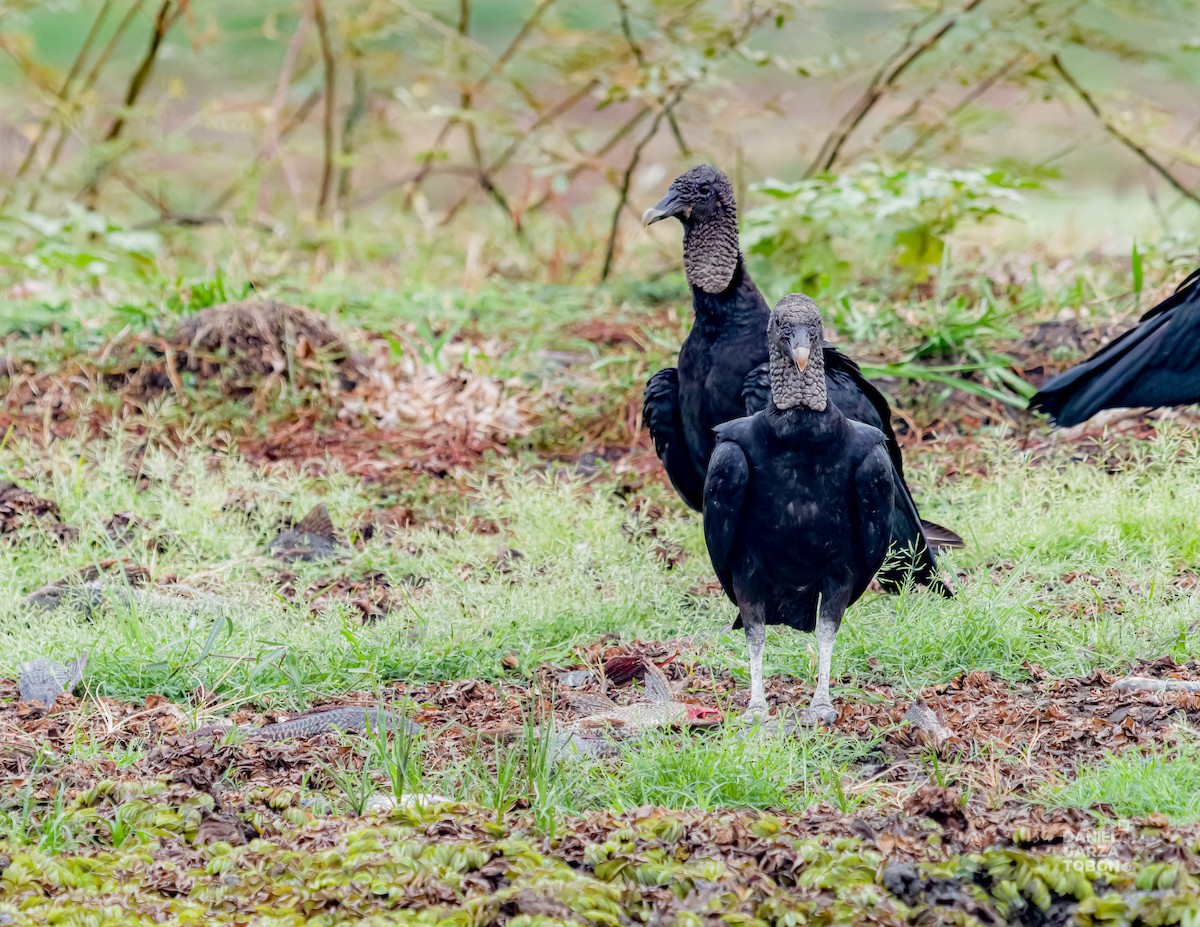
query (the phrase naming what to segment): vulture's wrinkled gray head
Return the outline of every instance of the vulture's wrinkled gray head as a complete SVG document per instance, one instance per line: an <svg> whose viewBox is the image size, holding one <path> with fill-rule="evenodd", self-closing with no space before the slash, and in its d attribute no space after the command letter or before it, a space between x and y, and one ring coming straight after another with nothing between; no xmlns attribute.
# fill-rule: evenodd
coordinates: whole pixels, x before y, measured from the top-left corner
<svg viewBox="0 0 1200 927"><path fill-rule="evenodd" d="M781 410L800 407L815 411L825 411L828 402L825 378L823 346L823 327L818 307L808 296L792 294L779 301L771 313L767 332L772 396L775 406Z"/></svg>
<svg viewBox="0 0 1200 927"><path fill-rule="evenodd" d="M738 242L737 209L733 188L725 174L710 165L699 165L674 179L665 197L643 214L643 224L647 226L664 218L677 217L684 227L684 262L689 284L707 293L716 294L728 288L735 272L739 255Z"/></svg>

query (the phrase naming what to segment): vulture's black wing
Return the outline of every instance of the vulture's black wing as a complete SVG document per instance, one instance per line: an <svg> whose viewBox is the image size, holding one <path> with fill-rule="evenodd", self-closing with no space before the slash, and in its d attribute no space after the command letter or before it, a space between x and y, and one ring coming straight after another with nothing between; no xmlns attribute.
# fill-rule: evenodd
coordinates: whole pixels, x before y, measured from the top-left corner
<svg viewBox="0 0 1200 927"><path fill-rule="evenodd" d="M1200 269L1188 276L1172 295L1142 316L1137 325L1100 349L1084 361L1046 382L1030 401L1029 406L1048 415L1062 428L1082 423L1103 409L1174 406L1200 402Z"/></svg>
<svg viewBox="0 0 1200 927"><path fill-rule="evenodd" d="M842 353L834 346L827 343L824 347L824 355L828 397L849 419L869 425L881 431L886 437L888 454L896 470L903 478L903 466L899 446L891 422L891 410L886 398L862 373L857 363Z"/></svg>
<svg viewBox="0 0 1200 927"><path fill-rule="evenodd" d="M659 371L648 381L644 394L644 418L657 454L673 485L688 506L698 511L703 507L704 474L697 469L689 453L683 430L680 412L678 372L676 368L666 368Z"/></svg>
<svg viewBox="0 0 1200 927"><path fill-rule="evenodd" d="M897 502L893 488L895 473L884 445L884 435L878 434L875 445L859 463L855 470L853 498L854 510L850 527L859 554L861 570L854 578L854 589L852 601L860 597L883 562L887 554L890 540L889 522L881 517L882 513L889 510L894 511Z"/></svg>
<svg viewBox="0 0 1200 927"><path fill-rule="evenodd" d="M828 396L847 418L869 425L881 431L886 439L886 449L895 472L898 485L915 514L915 504L905 483L901 450L891 422L891 410L886 398L862 373L856 362L842 354L833 345L825 344L824 350ZM937 549L960 548L965 546L961 537L948 528L917 518L917 522L925 537L921 540ZM896 535L895 540L916 539L915 534Z"/></svg>
<svg viewBox="0 0 1200 927"><path fill-rule="evenodd" d="M705 540L715 572L725 592L735 604L732 565L735 557L737 536L742 516L743 503L750 478L749 463L743 450L736 442L719 438L710 460L705 482L703 518ZM718 427L718 435L728 426Z"/></svg>
<svg viewBox="0 0 1200 927"><path fill-rule="evenodd" d="M752 369L743 382L742 396L745 403L746 415L752 415L767 408L771 393L769 362L765 361Z"/></svg>
<svg viewBox="0 0 1200 927"><path fill-rule="evenodd" d="M953 597L953 593L938 577L935 555L930 546L924 527L925 523L920 518L914 501L906 484L893 468L891 472L892 487L895 501L891 521L891 539L893 547L889 560L878 573L879 582L888 590L897 591L908 581L924 585L948 598ZM931 525L933 529L943 531L939 526Z"/></svg>

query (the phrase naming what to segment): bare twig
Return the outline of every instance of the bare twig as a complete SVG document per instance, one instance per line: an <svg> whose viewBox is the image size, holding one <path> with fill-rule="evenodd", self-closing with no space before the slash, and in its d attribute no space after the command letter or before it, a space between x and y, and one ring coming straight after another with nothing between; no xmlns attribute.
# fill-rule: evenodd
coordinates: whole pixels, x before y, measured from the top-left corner
<svg viewBox="0 0 1200 927"><path fill-rule="evenodd" d="M336 191L337 195L336 200L339 209L343 208L350 193L354 132L367 111L367 83L360 56L355 52L351 54L352 68L352 96L350 105L347 109L342 128L341 164Z"/></svg>
<svg viewBox="0 0 1200 927"><path fill-rule="evenodd" d="M638 67L640 71L645 72L647 65L647 59L643 48L634 36L628 7L627 0L615 0L619 13L622 32ZM689 149L684 139L675 114L671 112L667 116L669 126L681 154L685 156L689 155Z"/></svg>
<svg viewBox="0 0 1200 927"><path fill-rule="evenodd" d="M626 207L633 174L639 163L643 151L656 134L663 120L670 117L671 113L689 90L707 74L709 67L705 66L683 83L659 106L647 131L635 146L624 172L618 194L618 203L613 213L600 280L606 281L612 269L621 214ZM770 13L766 10L757 10L749 13L739 29L730 34L720 52L724 53L740 45L746 38ZM713 60L720 56L714 53Z"/></svg>
<svg viewBox="0 0 1200 927"><path fill-rule="evenodd" d="M105 0L85 37L57 94L58 103L41 123L13 178L18 181L25 176L35 159L42 143L50 132L54 118L65 119L69 107L69 94L71 85L81 70L101 26L106 18L111 7L112 0ZM0 211L10 203L15 184L8 186L0 203Z"/></svg>
<svg viewBox="0 0 1200 927"><path fill-rule="evenodd" d="M164 0L157 13L147 49L129 81L121 109L103 138L101 143L109 143L116 140L122 133L128 112L136 103L147 82L155 64L162 44L168 32L183 14L183 7L172 0ZM85 188L84 195L89 198L94 197L109 162L103 162Z"/></svg>
<svg viewBox="0 0 1200 927"><path fill-rule="evenodd" d="M586 170L599 170L602 166L600 160L614 148L640 124L653 110L652 105L646 104L631 117L619 126L601 145L591 152L584 151L572 140L573 145L579 153L581 159L566 171L564 176L568 183ZM545 206L552 196L552 192L546 192L528 208L527 212L534 212Z"/></svg>
<svg viewBox="0 0 1200 927"><path fill-rule="evenodd" d="M336 64L332 49L324 7L322 0L310 0L310 11L319 39L324 75L323 148L322 172L315 216L320 219L324 216L333 188L335 139L336 83Z"/></svg>
<svg viewBox="0 0 1200 927"><path fill-rule="evenodd" d="M1169 185L1186 198L1200 205L1200 196L1190 190L1143 146L1117 128L1104 114L1090 93L1082 87L1065 67L1058 55L1054 53L1051 57L1051 64L1067 84L1080 98L1105 130L1159 174Z"/></svg>
<svg viewBox="0 0 1200 927"><path fill-rule="evenodd" d="M306 121L322 95L321 90L313 90L300 104L286 122L275 134L272 140L265 143L256 154L247 170L247 174L263 161L269 161L279 150L279 144ZM235 195L244 182L245 177L238 177L223 192L216 197L208 209L208 213L216 213L222 210Z"/></svg>
<svg viewBox="0 0 1200 927"><path fill-rule="evenodd" d="M644 53L634 37L626 0L615 0L619 13L622 32L639 68L644 70L646 66L646 61Z"/></svg>
<svg viewBox="0 0 1200 927"><path fill-rule="evenodd" d="M462 114L470 113L474 100L473 88L465 88L460 95L459 116L464 128L472 163L475 169L480 188L487 192L511 221L518 236L523 235L519 220L513 213L506 198L496 185L484 166L482 152L475 123L471 118L462 119ZM465 38L469 33L471 13L470 0L459 0L460 10L458 33ZM467 72L467 59L465 55L460 60L460 70L465 76ZM523 24L522 32L532 28L533 16Z"/></svg>
<svg viewBox="0 0 1200 927"><path fill-rule="evenodd" d="M975 86L956 103L942 114L937 123L926 127L899 157L899 161L905 162L918 151L951 120L989 91L995 84L1007 76L1026 56L1026 52L1022 51L1003 64Z"/></svg>
<svg viewBox="0 0 1200 927"><path fill-rule="evenodd" d="M503 69L524 43L545 13L556 0L538 0L538 4L500 55L493 61L488 61L485 49L471 42L462 24L464 20L461 8L458 31L454 33L458 41L475 49L476 57L486 63L487 71L464 92L463 97L468 101L473 101L492 79L500 76ZM434 154L439 151L452 129L462 121L458 114L449 117L442 126L430 147L430 156L410 181L411 186L405 198L406 209L410 204L417 189L432 170L434 162ZM537 109L536 101L516 82L511 82L532 108ZM469 19L469 7L466 14Z"/></svg>
<svg viewBox="0 0 1200 927"><path fill-rule="evenodd" d="M156 16L149 45L141 61L131 77L124 97L122 110L115 118L102 141L107 142L114 140L120 136L125 124L127 112L137 101L151 73L163 41L170 29L182 14L182 8L174 4L173 0L164 0Z"/></svg>
<svg viewBox="0 0 1200 927"><path fill-rule="evenodd" d="M270 159L276 156L281 138L281 121L287 101L288 91L293 81L298 60L305 43L310 20L309 16L301 16L286 48L275 88L263 146L256 154L253 165L265 158ZM267 186L260 180L257 202L258 213L262 215L267 211ZM298 183L293 184L286 162L281 162L284 177L298 206ZM238 181L226 191L230 195L241 185ZM220 209L225 203L220 198L211 208Z"/></svg>
<svg viewBox="0 0 1200 927"><path fill-rule="evenodd" d="M348 205L353 208L374 201L393 190L404 187L416 181L419 176L449 175L476 178L478 173L473 167L466 165L441 163L431 167L423 164L418 168L407 172L363 193L357 194Z"/></svg>
<svg viewBox="0 0 1200 927"><path fill-rule="evenodd" d="M829 170L836 162L840 153L848 139L883 96L918 59L931 50L967 15L974 11L985 0L970 0L963 9L947 19L932 33L918 44L913 44L916 32L930 20L928 16L911 29L902 46L876 72L867 88L842 118L836 128L825 141L803 176L808 177L818 172Z"/></svg>
<svg viewBox="0 0 1200 927"><path fill-rule="evenodd" d="M494 175L506 165L522 146L546 125L572 109L592 91L599 82L595 78L546 110L494 160L487 167L485 173L489 177ZM442 219L443 226L453 219L470 198L470 192L459 198Z"/></svg>
<svg viewBox="0 0 1200 927"><path fill-rule="evenodd" d="M618 202L613 214L600 278L602 282L607 280L612 267L621 215L627 202L632 176L638 165L643 151L656 134L662 121L681 100L686 91L693 85L689 82L680 87L668 101L659 109L646 132L635 146L622 177L622 181L618 194Z"/></svg>
<svg viewBox="0 0 1200 927"><path fill-rule="evenodd" d="M78 99L84 96L92 89L126 32L132 25L141 11L144 0L134 0L127 9L125 14L118 23L107 43L80 84L72 92L72 99ZM56 140L33 188L27 208L32 211L36 207L44 181L57 164L70 133L70 116L78 107L73 105L71 110L65 113L59 124Z"/></svg>

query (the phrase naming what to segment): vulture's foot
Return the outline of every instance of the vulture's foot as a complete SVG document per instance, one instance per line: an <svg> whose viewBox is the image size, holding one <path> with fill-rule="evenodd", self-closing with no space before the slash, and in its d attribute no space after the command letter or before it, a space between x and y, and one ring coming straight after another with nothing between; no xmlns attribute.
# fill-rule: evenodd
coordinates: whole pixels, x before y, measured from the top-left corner
<svg viewBox="0 0 1200 927"><path fill-rule="evenodd" d="M833 726L839 715L830 702L814 702L809 707L798 714L797 720L802 726L815 727L820 725Z"/></svg>
<svg viewBox="0 0 1200 927"><path fill-rule="evenodd" d="M752 703L748 707L745 713L741 715L739 727L742 734L750 733L761 728L765 728L770 720L769 707L764 703L756 705Z"/></svg>

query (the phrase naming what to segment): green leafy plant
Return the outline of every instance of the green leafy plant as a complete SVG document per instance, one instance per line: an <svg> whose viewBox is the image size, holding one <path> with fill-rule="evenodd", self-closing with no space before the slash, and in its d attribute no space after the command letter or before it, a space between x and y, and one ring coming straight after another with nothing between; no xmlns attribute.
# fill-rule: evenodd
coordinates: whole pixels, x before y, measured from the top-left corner
<svg viewBox="0 0 1200 927"><path fill-rule="evenodd" d="M951 170L940 168L896 167L867 161L835 176L825 175L793 182L771 179L751 187L768 202L746 213L741 242L749 254L768 260L787 288L817 293L861 276L866 268L879 275L895 268L911 280L925 280L944 258L950 237L960 228L992 217L1013 215L1009 210L1022 201L1018 191L1031 185L1000 170Z"/></svg>

